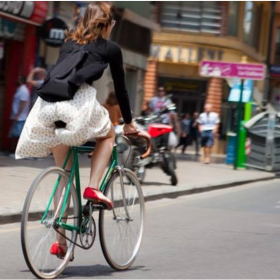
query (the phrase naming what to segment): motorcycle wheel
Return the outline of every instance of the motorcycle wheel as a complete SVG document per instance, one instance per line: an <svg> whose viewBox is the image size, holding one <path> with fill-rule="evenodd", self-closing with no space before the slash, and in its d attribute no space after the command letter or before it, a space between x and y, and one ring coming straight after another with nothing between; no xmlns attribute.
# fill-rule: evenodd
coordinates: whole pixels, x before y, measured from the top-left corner
<svg viewBox="0 0 280 280"><path fill-rule="evenodd" d="M170 161L174 162L173 163L173 169L176 169L177 167L177 161L175 155L172 153L170 153Z"/></svg>
<svg viewBox="0 0 280 280"><path fill-rule="evenodd" d="M161 167L164 172L165 173L169 176L170 176L171 185L176 186L178 182L178 180L175 172L176 164L176 160L175 156L171 153L168 153L168 156L164 156L163 159L163 163L162 161Z"/></svg>
<svg viewBox="0 0 280 280"><path fill-rule="evenodd" d="M174 168L174 163L172 163L171 160L168 167L169 169L169 175L171 176L170 180L172 185L175 186L177 185L178 181Z"/></svg>

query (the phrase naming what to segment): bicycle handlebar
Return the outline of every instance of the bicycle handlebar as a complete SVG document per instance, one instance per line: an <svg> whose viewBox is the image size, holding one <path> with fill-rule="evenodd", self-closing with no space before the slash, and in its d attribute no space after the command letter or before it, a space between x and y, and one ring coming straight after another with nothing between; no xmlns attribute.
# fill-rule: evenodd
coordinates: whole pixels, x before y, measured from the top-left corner
<svg viewBox="0 0 280 280"><path fill-rule="evenodd" d="M151 138L150 135L143 131L141 132L130 134L125 134L122 136L127 137L137 138L139 137L144 138L147 144L147 148L145 153L140 156L140 159L143 159L150 155L152 146L151 142Z"/></svg>

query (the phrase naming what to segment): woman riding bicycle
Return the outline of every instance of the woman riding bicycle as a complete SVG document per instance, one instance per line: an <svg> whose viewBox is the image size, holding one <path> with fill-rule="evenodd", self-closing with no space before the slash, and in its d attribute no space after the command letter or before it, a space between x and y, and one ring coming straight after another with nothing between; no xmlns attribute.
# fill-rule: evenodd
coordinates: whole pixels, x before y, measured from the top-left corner
<svg viewBox="0 0 280 280"><path fill-rule="evenodd" d="M110 65L111 74L113 79L116 96L118 100L125 124L123 129L125 134L132 134L138 132L132 121L131 111L125 81L122 54L120 47L115 43L108 40L112 29L115 23L113 19L114 6L103 1L88 5L84 15L79 21L76 29L66 32L66 40L61 49L57 64L66 58L76 45L85 45L89 52L88 57L79 71L79 79L82 83L74 96L73 100L53 103L38 98L27 119L16 150L16 159L31 157L43 157L52 153L57 166L62 166L68 153L69 147L81 145L91 139L96 138L96 145L92 159L89 183L82 197L95 203L104 203L107 209L111 210L113 206L111 201L99 191L99 184L111 155L115 139L114 129L106 109L100 105L96 98L96 90L92 85L93 81L98 80L102 75L107 63ZM66 240L62 235L58 235L57 242L52 245L50 252L55 255L62 255L66 250ZM66 170L70 170L73 161L69 161ZM103 69L97 73L96 69ZM64 124L59 127L55 124Z"/></svg>

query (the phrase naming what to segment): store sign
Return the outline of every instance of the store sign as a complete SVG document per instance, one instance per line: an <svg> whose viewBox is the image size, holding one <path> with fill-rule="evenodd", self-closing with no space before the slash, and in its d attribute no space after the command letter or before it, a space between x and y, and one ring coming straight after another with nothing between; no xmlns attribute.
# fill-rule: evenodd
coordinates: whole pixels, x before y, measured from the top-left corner
<svg viewBox="0 0 280 280"><path fill-rule="evenodd" d="M231 62L209 61L202 61L200 64L200 75L206 77L230 78L250 79L253 80L263 80L265 76L265 71L266 67L264 64L248 63L235 63Z"/></svg>
<svg viewBox="0 0 280 280"><path fill-rule="evenodd" d="M37 25L40 25L44 20L47 14L48 6L48 5L47 1L0 1L0 15L15 19L16 20L26 20L30 23Z"/></svg>
<svg viewBox="0 0 280 280"><path fill-rule="evenodd" d="M58 18L52 18L52 19L45 21L45 22L42 27L40 34L43 39L48 46L56 47L60 47L64 42L65 36L65 31L67 28L67 26L65 22Z"/></svg>
<svg viewBox="0 0 280 280"><path fill-rule="evenodd" d="M34 1L0 1L0 10L4 12L8 13L12 15L19 16L25 18L30 18L34 10Z"/></svg>
<svg viewBox="0 0 280 280"><path fill-rule="evenodd" d="M156 59L160 61L179 63L186 63L190 64L192 63L196 64L204 59L208 59L221 61L223 58L223 50L219 49L210 48L204 47L190 47L176 46L156 45L152 45L150 53L150 59Z"/></svg>

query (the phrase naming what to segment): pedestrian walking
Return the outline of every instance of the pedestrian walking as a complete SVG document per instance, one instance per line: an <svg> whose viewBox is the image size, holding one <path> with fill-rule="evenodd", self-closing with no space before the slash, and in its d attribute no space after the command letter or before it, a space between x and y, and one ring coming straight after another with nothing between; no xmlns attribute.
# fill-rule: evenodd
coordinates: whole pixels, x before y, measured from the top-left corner
<svg viewBox="0 0 280 280"><path fill-rule="evenodd" d="M10 156L14 158L14 155L17 143L20 136L26 120L30 109L30 93L27 87L26 83L26 79L23 75L18 78L17 84L18 86L15 93L13 97L11 116L10 118L12 122L12 124L8 135L11 140L10 145Z"/></svg>
<svg viewBox="0 0 280 280"><path fill-rule="evenodd" d="M206 103L204 107L204 112L200 114L198 119L199 127L199 131L201 135L201 147L203 148L204 154L204 163L208 164L210 163L210 159L211 149L213 147L214 143L214 139L218 131L218 129L220 121L219 117L217 113L210 111L212 110L212 106L210 103Z"/></svg>
<svg viewBox="0 0 280 280"><path fill-rule="evenodd" d="M180 122L180 136L178 146L177 144L176 149L182 146L182 148L181 153L184 154L186 149L189 144L190 140L190 121L191 123L190 114L188 113L186 113L183 117Z"/></svg>
<svg viewBox="0 0 280 280"><path fill-rule="evenodd" d="M27 85L31 87L31 108L33 107L36 101L38 96L36 92L36 89L42 85L46 76L46 71L44 68L36 67L38 68L33 68L30 72L27 77Z"/></svg>

